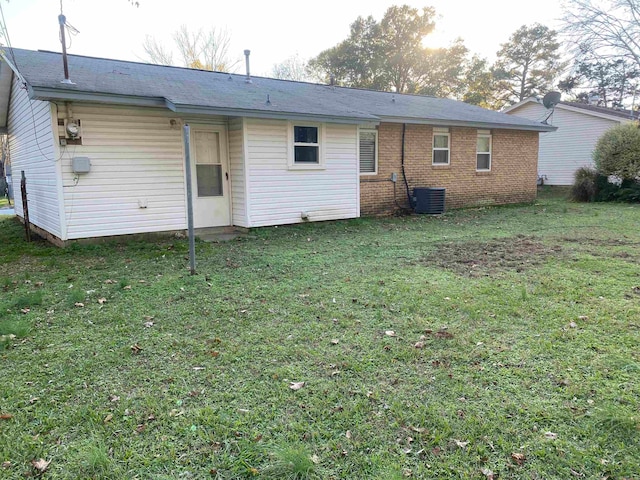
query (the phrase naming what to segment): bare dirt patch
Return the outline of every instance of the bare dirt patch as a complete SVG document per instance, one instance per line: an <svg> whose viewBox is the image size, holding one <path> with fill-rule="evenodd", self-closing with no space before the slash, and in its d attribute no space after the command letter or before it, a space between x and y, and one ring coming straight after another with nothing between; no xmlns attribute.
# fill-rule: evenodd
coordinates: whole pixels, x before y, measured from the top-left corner
<svg viewBox="0 0 640 480"><path fill-rule="evenodd" d="M485 242L450 243L441 245L438 249L426 257L423 262L431 266L435 265L463 276L472 277L490 276L508 272L522 272L530 268L543 263L550 256L558 255L562 248L558 245L549 246L534 237L519 235L514 237L495 239Z"/></svg>
<svg viewBox="0 0 640 480"><path fill-rule="evenodd" d="M560 240L565 243L571 243L578 244L580 250L595 257L615 258L634 263L640 258L640 242L634 241L628 238L597 238L584 236L578 237L560 237Z"/></svg>

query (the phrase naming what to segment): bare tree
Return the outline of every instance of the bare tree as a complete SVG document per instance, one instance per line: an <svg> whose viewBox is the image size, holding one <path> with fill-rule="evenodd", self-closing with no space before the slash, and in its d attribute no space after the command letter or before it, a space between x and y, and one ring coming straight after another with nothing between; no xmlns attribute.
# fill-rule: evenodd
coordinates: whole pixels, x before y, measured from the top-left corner
<svg viewBox="0 0 640 480"><path fill-rule="evenodd" d="M309 81L311 76L309 72L308 63L297 54L295 54L281 62L273 65L271 75L273 78L298 81Z"/></svg>
<svg viewBox="0 0 640 480"><path fill-rule="evenodd" d="M154 64L167 65L173 65L173 54L154 38L147 35L143 44L143 48L147 57L147 60Z"/></svg>
<svg viewBox="0 0 640 480"><path fill-rule="evenodd" d="M564 6L565 12L563 19L564 25L562 31L577 47L577 56L589 54L602 60L620 58L624 58L633 62L640 68L640 0L567 0Z"/></svg>
<svg viewBox="0 0 640 480"><path fill-rule="evenodd" d="M226 29L218 29L214 27L207 31L202 30L190 31L186 25L182 25L173 35L174 47L181 60L181 65L190 68L218 71L233 71L241 60L231 57L230 50L231 37ZM147 36L143 45L147 60L155 64L174 65L173 52L165 47L157 39Z"/></svg>

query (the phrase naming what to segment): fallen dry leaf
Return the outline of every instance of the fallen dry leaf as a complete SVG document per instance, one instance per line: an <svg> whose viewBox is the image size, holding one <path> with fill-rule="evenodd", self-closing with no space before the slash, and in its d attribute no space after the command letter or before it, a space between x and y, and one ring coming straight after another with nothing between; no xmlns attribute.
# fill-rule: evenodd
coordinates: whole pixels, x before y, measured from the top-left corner
<svg viewBox="0 0 640 480"><path fill-rule="evenodd" d="M81 308L85 306L84 303L80 302L75 302L75 307L79 307Z"/></svg>
<svg viewBox="0 0 640 480"><path fill-rule="evenodd" d="M413 426L409 428L416 433L420 433L421 434L426 432L427 430L426 428L420 427L415 427Z"/></svg>
<svg viewBox="0 0 640 480"><path fill-rule="evenodd" d="M41 474L45 472L51 462L51 460L47 461L41 458L42 459L36 460L32 460L32 464L35 469Z"/></svg>
<svg viewBox="0 0 640 480"><path fill-rule="evenodd" d="M37 281L34 285L37 287L42 287L44 284L44 282L42 281Z"/></svg>
<svg viewBox="0 0 640 480"><path fill-rule="evenodd" d="M148 322L154 320L155 317L153 316L149 316L147 315L143 317L144 320Z"/></svg>
<svg viewBox="0 0 640 480"><path fill-rule="evenodd" d="M1 420L9 420L14 417L13 416L13 415L5 413L3 414L1 414L0 417Z"/></svg>
<svg viewBox="0 0 640 480"><path fill-rule="evenodd" d="M419 349L420 349L424 348L425 344L425 342L421 341L414 343L414 348Z"/></svg>
<svg viewBox="0 0 640 480"><path fill-rule="evenodd" d="M136 343L130 347L133 354L137 354L141 352L142 350L142 348Z"/></svg>
<svg viewBox="0 0 640 480"><path fill-rule="evenodd" d="M295 391L299 390L304 387L306 382L290 382L289 388Z"/></svg>
<svg viewBox="0 0 640 480"><path fill-rule="evenodd" d="M9 461L4 461L2 464L2 468L7 469L11 467L11 462Z"/></svg>
<svg viewBox="0 0 640 480"><path fill-rule="evenodd" d="M131 290L132 288L132 286L130 285L126 285L128 286L124 286L123 289L124 290Z"/></svg>
<svg viewBox="0 0 640 480"><path fill-rule="evenodd" d="M388 330L384 332L386 336L395 337L397 336L394 330Z"/></svg>
<svg viewBox="0 0 640 480"><path fill-rule="evenodd" d="M220 354L220 352L218 351L211 351L210 354L213 358L217 358Z"/></svg>
<svg viewBox="0 0 640 480"><path fill-rule="evenodd" d="M26 314L30 312L30 308L23 308L19 311L21 311L21 313Z"/></svg>
<svg viewBox="0 0 640 480"><path fill-rule="evenodd" d="M318 464L320 463L320 459L319 459L318 455L315 454L311 456L311 459L314 464Z"/></svg>
<svg viewBox="0 0 640 480"><path fill-rule="evenodd" d="M445 331L439 331L435 333L436 338L439 338L450 339L454 337L454 335L449 332Z"/></svg>
<svg viewBox="0 0 640 480"><path fill-rule="evenodd" d="M632 290L635 294L639 294L640 296L640 286L634 286L632 289Z"/></svg>
<svg viewBox="0 0 640 480"><path fill-rule="evenodd" d="M337 339L332 339L331 342L331 344L335 345L339 344L339 340Z"/></svg>
<svg viewBox="0 0 640 480"><path fill-rule="evenodd" d="M545 437L548 439L554 440L557 439L557 434L549 431L545 433Z"/></svg>
<svg viewBox="0 0 640 480"><path fill-rule="evenodd" d="M459 447L461 448L465 448L469 443L469 441L461 441L454 439L455 444Z"/></svg>
<svg viewBox="0 0 640 480"><path fill-rule="evenodd" d="M146 429L146 425L144 424L138 424L135 430L137 433L141 433Z"/></svg>
<svg viewBox="0 0 640 480"><path fill-rule="evenodd" d="M350 430L347 430L345 433L346 438L350 440L351 438L352 440L352 434Z"/></svg>
<svg viewBox="0 0 640 480"><path fill-rule="evenodd" d="M108 284L114 284L115 282L114 280L108 279L103 283Z"/></svg>
<svg viewBox="0 0 640 480"><path fill-rule="evenodd" d="M116 402L120 400L120 397L116 395L113 394L109 396L109 400L112 402Z"/></svg>
<svg viewBox="0 0 640 480"><path fill-rule="evenodd" d="M144 326L145 328L149 328L153 326L154 326L154 322L150 321L146 322L145 321Z"/></svg>
<svg viewBox="0 0 640 480"><path fill-rule="evenodd" d="M524 454L516 452L515 452L511 454L511 458L520 466L523 464L526 458Z"/></svg>
<svg viewBox="0 0 640 480"><path fill-rule="evenodd" d="M572 328L577 328L577 324L574 322L570 322L569 327Z"/></svg>
<svg viewBox="0 0 640 480"><path fill-rule="evenodd" d="M105 424L109 422L113 419L113 415L111 414L109 414L104 418L103 423L105 423Z"/></svg>
<svg viewBox="0 0 640 480"><path fill-rule="evenodd" d="M106 298L102 297L97 300L100 305L101 305L107 302Z"/></svg>
<svg viewBox="0 0 640 480"><path fill-rule="evenodd" d="M579 320L584 321L588 321L589 319L589 317L585 315L582 315L578 317Z"/></svg>

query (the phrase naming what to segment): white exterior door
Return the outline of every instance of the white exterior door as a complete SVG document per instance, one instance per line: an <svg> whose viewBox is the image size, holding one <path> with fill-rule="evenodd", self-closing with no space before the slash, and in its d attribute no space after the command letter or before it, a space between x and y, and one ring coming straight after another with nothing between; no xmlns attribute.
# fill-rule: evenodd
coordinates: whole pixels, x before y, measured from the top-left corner
<svg viewBox="0 0 640 480"><path fill-rule="evenodd" d="M191 131L191 158L194 228L200 228L230 225L230 201L226 128L221 126L219 127L194 127Z"/></svg>

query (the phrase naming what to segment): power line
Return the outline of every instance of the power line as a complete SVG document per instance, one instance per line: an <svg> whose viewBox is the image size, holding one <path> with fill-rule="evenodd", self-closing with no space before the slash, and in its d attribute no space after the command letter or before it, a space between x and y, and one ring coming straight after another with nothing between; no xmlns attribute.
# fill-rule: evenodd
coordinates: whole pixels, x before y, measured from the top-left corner
<svg viewBox="0 0 640 480"><path fill-rule="evenodd" d="M2 29L6 38L9 49L9 52L13 61L15 69L20 73L17 62L14 55L13 48L11 42L9 33L7 28L3 10L2 6L2 2L0 2L0 14L2 21Z"/></svg>

